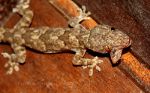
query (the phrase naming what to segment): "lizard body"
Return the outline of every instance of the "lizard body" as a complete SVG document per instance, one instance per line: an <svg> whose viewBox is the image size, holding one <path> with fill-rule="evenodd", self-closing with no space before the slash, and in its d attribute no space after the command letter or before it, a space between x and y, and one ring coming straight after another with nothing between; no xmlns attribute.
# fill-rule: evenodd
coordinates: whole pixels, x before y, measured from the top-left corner
<svg viewBox="0 0 150 93"><path fill-rule="evenodd" d="M33 14L33 13L29 8L29 0L23 0L21 1L20 1L16 8L15 7L14 11L20 13L18 14L22 15L22 19L15 25L13 29L3 28L5 27L0 27L0 42L6 42L10 43L14 51L15 52L11 54L5 53L1 53L4 57L8 58L8 62L6 63L5 67L9 67L8 72L6 73L11 74L14 70L19 71L19 66L18 68L19 63L24 63L26 58L26 52L25 47L28 47L35 50L45 53L53 53L62 52L68 50L73 51L75 52L75 56L74 56L72 61L74 65L80 65L86 67L90 69L89 75L92 76L93 72L93 68L96 67L97 70L101 70L100 69L97 64L101 63L103 61L97 58L99 57L94 57L93 59L85 58L83 58L84 55L87 49L100 53L110 53L110 56L113 63L115 63L120 59L122 52L123 48L125 48L131 45L131 41L129 37L121 31L117 29L111 29L113 28L107 25L99 25L89 31L86 30L79 27L78 24L81 20L87 19L88 13L86 14L84 9L83 12L79 17L72 19L71 24L75 28L59 28L41 27L37 27L33 28L29 26L32 20Z"/></svg>
<svg viewBox="0 0 150 93"><path fill-rule="evenodd" d="M2 37L1 42L6 42L11 43L9 44L15 43L19 45L25 46L38 51L46 53L54 51L54 53L57 52L65 50L69 50L77 48L85 48L84 44L85 45L87 43L90 33L89 31L81 31L77 29L71 28L54 28L44 27L40 27L38 28L23 28L19 29L19 30L18 34L17 31L12 29L4 29L3 27L3 39Z"/></svg>

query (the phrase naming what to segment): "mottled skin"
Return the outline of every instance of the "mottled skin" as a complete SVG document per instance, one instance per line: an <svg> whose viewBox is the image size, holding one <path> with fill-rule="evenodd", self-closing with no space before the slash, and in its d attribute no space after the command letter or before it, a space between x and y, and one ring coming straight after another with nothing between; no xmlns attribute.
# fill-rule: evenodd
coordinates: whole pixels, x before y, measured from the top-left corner
<svg viewBox="0 0 150 93"><path fill-rule="evenodd" d="M127 35L120 31L116 29L111 28L110 26L104 25L99 25L94 28L90 31L88 31L80 27L79 22L88 18L89 13L85 13L85 7L83 7L84 11L80 10L81 14L81 15L77 17L72 19L69 21L70 25L74 27L75 28L55 28L43 27L29 28L29 26L32 20L33 14L33 13L29 8L29 1L23 0L21 1L20 1L16 8L15 7L14 12L16 12L22 15L22 19L15 25L13 29L11 29L0 27L0 41L2 42L6 42L10 43L14 51L12 54L4 53L1 54L5 57L8 58L8 62L6 63L5 67L9 67L7 73L10 74L14 71L12 70L19 71L19 66L18 68L19 63L24 63L26 58L26 52L25 47L28 47L41 52L46 53L53 53L62 52L67 50L74 51L75 55L72 61L74 65L80 65L86 68L88 67L90 70L89 75L92 76L93 72L93 68L96 67L96 69L100 71L100 68L96 65L98 64L102 62L103 61L97 58L99 57L94 57L93 59L83 58L84 55L86 51L86 49L90 49L96 52L101 53L110 53L111 59L113 63L115 63L120 59L122 52L123 48L130 46L131 42L129 37Z"/></svg>

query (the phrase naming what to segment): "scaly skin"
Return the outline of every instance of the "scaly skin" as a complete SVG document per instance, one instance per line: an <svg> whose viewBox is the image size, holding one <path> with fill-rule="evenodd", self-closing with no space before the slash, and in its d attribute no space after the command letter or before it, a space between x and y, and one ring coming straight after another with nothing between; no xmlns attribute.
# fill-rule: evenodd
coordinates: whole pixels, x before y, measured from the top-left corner
<svg viewBox="0 0 150 93"><path fill-rule="evenodd" d="M33 17L33 13L29 8L29 0L23 0L18 3L18 4L14 10L14 12L15 12L19 13L22 17L22 19L15 25L13 29L11 29L0 27L0 41L2 42L6 42L10 43L12 48L15 52L11 54L5 53L0 53L6 58L8 58L8 62L4 66L9 68L8 69L7 73L10 74L14 71L12 70L19 71L19 66L18 68L19 63L24 63L26 58L26 51L25 47L29 47L35 50L45 53L53 53L62 52L67 50L74 51L75 55L72 61L73 65L80 65L84 67L84 68L88 68L90 69L89 73L89 77L93 75L93 68L96 67L96 69L100 71L98 64L102 62L102 60L99 60L98 57L94 57L93 59L85 58L84 59L84 55L86 51L86 49L90 49L96 52L101 53L110 53L111 59L113 63L115 63L120 59L122 52L123 48L125 48L131 45L131 41L129 37L125 34L117 29L113 29L109 26L105 25L99 25L94 28L90 31L84 30L86 29L81 28L79 22L83 20L88 19L88 15L91 13L85 13L85 7L83 7L83 10L80 10L81 15L77 17L73 18L69 21L70 25L74 27L72 28L57 28L41 27L33 28L29 27Z"/></svg>

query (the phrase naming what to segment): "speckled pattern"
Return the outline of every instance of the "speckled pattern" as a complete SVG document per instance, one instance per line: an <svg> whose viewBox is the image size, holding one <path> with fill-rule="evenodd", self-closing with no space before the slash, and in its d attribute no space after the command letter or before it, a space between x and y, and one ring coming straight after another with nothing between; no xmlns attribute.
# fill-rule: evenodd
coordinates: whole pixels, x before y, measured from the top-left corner
<svg viewBox="0 0 150 93"><path fill-rule="evenodd" d="M89 12L87 13L85 12L85 8L84 6L82 11L82 9L79 10L80 14L79 16L74 18L70 19L69 24L74 27L72 28L54 28L46 27L30 28L29 26L32 21L33 16L33 12L29 9L29 4L30 0L24 1L26 0L21 0L18 4L13 10L13 12L16 12L23 16L21 20L15 25L13 29L10 29L1 27L0 30L0 40L3 42L9 42L14 51L15 52L11 54L5 53L1 53L4 57L9 59L7 63L6 62L5 67L9 67L7 73L10 74L14 71L12 70L19 71L19 66L18 68L19 63L24 63L26 58L26 53L25 46L44 53L55 53L64 51L68 50L73 51L76 53L72 61L74 65L80 65L84 67L82 68L88 68L90 69L89 74L91 77L93 74L93 69L96 68L99 72L100 70L98 64L102 62L102 60L99 60L97 56L92 59L87 58L83 58L84 55L86 51L86 49L89 49L99 53L110 53L110 55L111 59L114 64L120 59L122 52L123 49L131 45L131 41L129 37L125 34L119 30L106 25L99 25L89 31L83 28L81 28L79 23L80 21L88 19Z"/></svg>

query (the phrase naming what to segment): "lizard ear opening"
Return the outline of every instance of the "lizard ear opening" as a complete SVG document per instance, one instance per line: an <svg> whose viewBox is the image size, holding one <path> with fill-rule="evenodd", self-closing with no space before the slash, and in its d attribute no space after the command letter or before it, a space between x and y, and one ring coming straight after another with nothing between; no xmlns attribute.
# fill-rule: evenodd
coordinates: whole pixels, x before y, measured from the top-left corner
<svg viewBox="0 0 150 93"><path fill-rule="evenodd" d="M119 60L121 57L122 53L122 49L112 49L110 53L110 56L113 64L116 64Z"/></svg>

